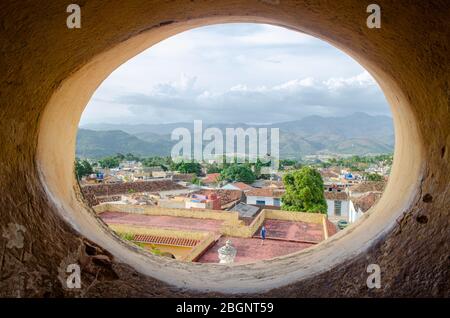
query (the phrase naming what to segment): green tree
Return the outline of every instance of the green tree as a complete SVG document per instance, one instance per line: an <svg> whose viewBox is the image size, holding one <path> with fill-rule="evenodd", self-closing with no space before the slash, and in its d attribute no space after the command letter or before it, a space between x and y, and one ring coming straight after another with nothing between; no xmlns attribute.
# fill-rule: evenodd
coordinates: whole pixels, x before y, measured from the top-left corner
<svg viewBox="0 0 450 318"><path fill-rule="evenodd" d="M262 171L263 167L270 167L271 165L271 161L262 162L264 161L262 161L258 158L255 163L252 164L254 173L256 178L261 178L266 179L270 177L270 175L266 174L262 174Z"/></svg>
<svg viewBox="0 0 450 318"><path fill-rule="evenodd" d="M121 161L125 160L125 157L122 153L118 153L114 156Z"/></svg>
<svg viewBox="0 0 450 318"><path fill-rule="evenodd" d="M383 176L376 173L369 173L365 174L365 176L366 180L371 181L383 181Z"/></svg>
<svg viewBox="0 0 450 318"><path fill-rule="evenodd" d="M211 164L207 164L206 166L207 172L208 174L213 173L221 173L223 169L216 163L215 162Z"/></svg>
<svg viewBox="0 0 450 318"><path fill-rule="evenodd" d="M98 161L99 165L103 168L115 168L119 166L120 162L120 160L116 157L106 157Z"/></svg>
<svg viewBox="0 0 450 318"><path fill-rule="evenodd" d="M191 179L191 183L196 185L201 186L202 184L201 178L200 180L197 176L195 176Z"/></svg>
<svg viewBox="0 0 450 318"><path fill-rule="evenodd" d="M280 170L284 170L285 166L292 166L296 168L300 168L301 164L296 160L290 159L281 159L279 163L280 165Z"/></svg>
<svg viewBox="0 0 450 318"><path fill-rule="evenodd" d="M165 171L167 171L169 167L171 167L173 164L171 157L161 157L155 156L157 157L149 157L141 159L142 164L146 167L155 167L159 166L160 167Z"/></svg>
<svg viewBox="0 0 450 318"><path fill-rule="evenodd" d="M174 170L178 171L182 173L195 173L196 175L200 175L201 173L201 167L200 163L194 161L190 162L186 162L182 161L178 163L176 163L174 164L172 170Z"/></svg>
<svg viewBox="0 0 450 318"><path fill-rule="evenodd" d="M290 211L297 211L315 213L327 213L327 206L324 194L324 187L322 178L319 172L315 169L311 167L306 166L300 169L285 175L283 179L286 191L282 199L282 209Z"/></svg>
<svg viewBox="0 0 450 318"><path fill-rule="evenodd" d="M131 153L127 153L125 156L125 160L130 161L138 161L136 162L140 161L140 158Z"/></svg>
<svg viewBox="0 0 450 318"><path fill-rule="evenodd" d="M78 180L79 180L84 176L86 176L92 174L94 171L91 165L87 160L83 160L81 161L80 159L76 158L75 163L75 173Z"/></svg>
<svg viewBox="0 0 450 318"><path fill-rule="evenodd" d="M221 177L225 180L239 182L249 183L253 183L254 182L256 178L255 174L251 169L249 166L241 164L233 164L223 170L221 174Z"/></svg>

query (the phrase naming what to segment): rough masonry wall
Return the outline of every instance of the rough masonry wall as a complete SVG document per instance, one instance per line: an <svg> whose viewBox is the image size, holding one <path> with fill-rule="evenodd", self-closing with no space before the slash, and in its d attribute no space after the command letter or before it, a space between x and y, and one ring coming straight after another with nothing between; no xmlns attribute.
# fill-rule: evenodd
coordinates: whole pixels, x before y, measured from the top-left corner
<svg viewBox="0 0 450 318"><path fill-rule="evenodd" d="M136 0L124 1L76 0L82 9L82 29L69 31L65 26L69 1L30 1L2 0L0 4L0 198L0 296L41 297L83 296L90 297L132 296L213 296L217 293L200 293L179 289L138 273L129 266L116 261L110 253L83 238L62 218L57 206L47 193L38 173L36 157L40 119L52 95L63 81L97 55L132 37L147 31L202 17L205 23L236 20L255 21L259 18L288 26L295 26L334 43L362 61L380 78L390 75L380 84L387 94L396 116L396 98L399 105L404 98L409 103L408 116L403 125L408 123L419 131L416 143L422 150L419 158L415 152L407 159L408 145L397 144L403 154L401 160L422 160L424 169L418 193L390 232L370 246L366 252L315 277L251 296L325 297L354 296L450 296L449 275L450 140L449 71L450 8L447 0L376 1L382 8L382 30L370 30L365 27L366 6L373 1L350 0L334 1L282 0L278 1L234 0L212 1L158 1ZM82 265L83 285L80 291L64 289L65 266L75 261ZM380 264L382 271L382 289L369 290L360 282L366 280L365 268L368 262ZM402 194L390 194L391 201ZM401 90L404 96L395 95L396 90ZM388 92L394 84L397 89Z"/></svg>

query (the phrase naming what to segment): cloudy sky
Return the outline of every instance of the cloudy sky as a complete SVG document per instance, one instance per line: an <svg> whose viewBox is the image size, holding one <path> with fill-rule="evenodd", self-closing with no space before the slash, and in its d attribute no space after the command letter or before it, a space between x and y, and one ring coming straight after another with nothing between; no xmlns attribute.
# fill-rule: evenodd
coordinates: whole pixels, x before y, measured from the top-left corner
<svg viewBox="0 0 450 318"><path fill-rule="evenodd" d="M343 116L356 112L390 115L390 110L383 94L371 76L354 60L329 44L310 36L283 28L259 24L224 24L199 28L176 35L146 50L117 69L104 81L92 98L82 116L81 125L91 123L162 123L185 122L200 119L206 122L230 123L234 122L257 123L270 123L294 120L313 114L325 116Z"/></svg>

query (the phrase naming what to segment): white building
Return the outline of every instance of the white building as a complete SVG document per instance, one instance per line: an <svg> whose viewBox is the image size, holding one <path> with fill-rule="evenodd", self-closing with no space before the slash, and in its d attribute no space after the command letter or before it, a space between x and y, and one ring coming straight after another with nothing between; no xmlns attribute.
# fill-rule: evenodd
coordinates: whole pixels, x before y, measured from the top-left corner
<svg viewBox="0 0 450 318"><path fill-rule="evenodd" d="M350 201L348 195L345 191L325 191L324 193L328 208L327 207L327 211L328 219L333 222L336 222L340 220L345 220L349 223L350 215Z"/></svg>
<svg viewBox="0 0 450 318"><path fill-rule="evenodd" d="M282 195L284 194L284 190L277 189L271 188L256 188L245 193L247 198L246 203L252 205L271 206L280 207L282 202Z"/></svg>
<svg viewBox="0 0 450 318"><path fill-rule="evenodd" d="M378 202L382 195L382 192L367 192L367 193L360 195L357 197L352 197L350 202L351 206L350 208L352 213L351 213L349 222L352 223L354 222Z"/></svg>

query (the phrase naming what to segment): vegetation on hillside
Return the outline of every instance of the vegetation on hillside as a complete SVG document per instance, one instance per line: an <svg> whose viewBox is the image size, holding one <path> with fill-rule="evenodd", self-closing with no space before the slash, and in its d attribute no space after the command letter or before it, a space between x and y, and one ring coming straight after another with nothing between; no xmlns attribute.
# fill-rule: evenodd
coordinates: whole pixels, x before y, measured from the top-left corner
<svg viewBox="0 0 450 318"><path fill-rule="evenodd" d="M351 154L364 155L386 153L392 152L394 144L394 134L392 118L385 116L371 116L360 112L346 117L330 117L308 116L300 120L269 125L267 127L279 128L280 133L279 138L280 152L281 158L294 158L299 159L305 155L324 154ZM139 156L168 156L177 141L171 140L171 131L176 127L185 127L192 132L192 128L186 123L176 123L174 124L148 125L89 125L85 127L93 129L79 129L77 140L76 156L86 158L99 158L107 156L113 156L116 152L127 153L132 153ZM218 123L213 125L222 131L225 136L225 129L239 127L246 129L253 126L244 124L224 124Z"/></svg>
<svg viewBox="0 0 450 318"><path fill-rule="evenodd" d="M197 176L201 174L201 167L200 163L194 161L188 162L180 161L182 162L174 163L172 164L171 169L173 171L178 171L181 173L193 173Z"/></svg>

